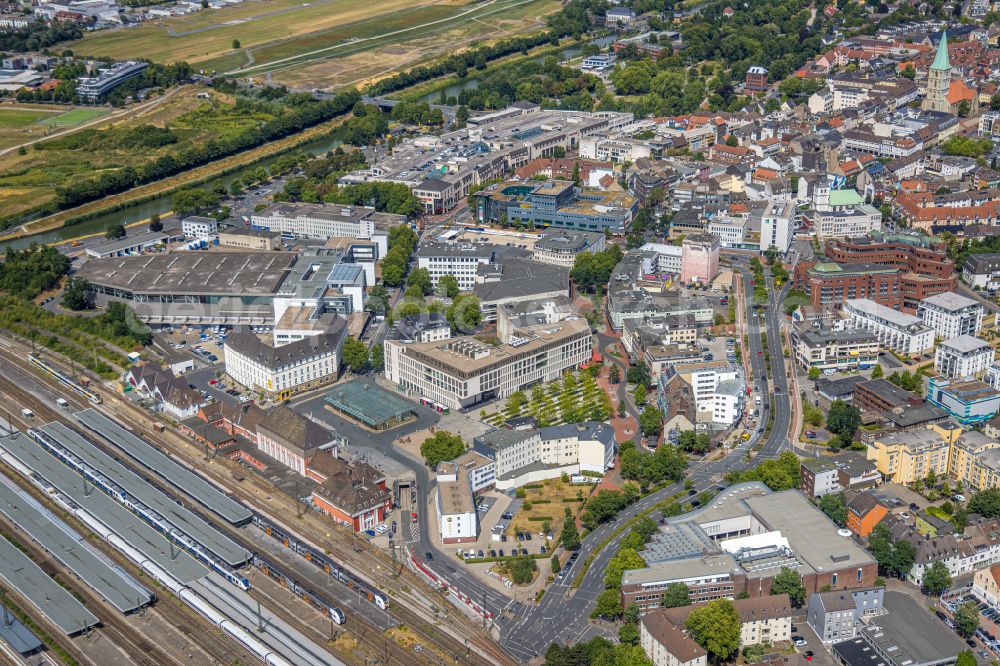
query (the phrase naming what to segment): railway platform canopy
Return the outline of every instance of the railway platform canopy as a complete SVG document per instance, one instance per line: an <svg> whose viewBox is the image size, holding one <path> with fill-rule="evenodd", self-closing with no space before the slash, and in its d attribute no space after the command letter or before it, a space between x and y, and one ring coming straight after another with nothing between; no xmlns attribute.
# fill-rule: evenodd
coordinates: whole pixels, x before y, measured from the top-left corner
<svg viewBox="0 0 1000 666"><path fill-rule="evenodd" d="M335 386L329 391L324 399L332 408L375 430L387 430L398 426L416 417L413 404L407 400L370 382L362 380L354 380Z"/></svg>
<svg viewBox="0 0 1000 666"><path fill-rule="evenodd" d="M0 580L8 589L17 590L33 606L67 636L73 636L99 624L100 620L87 609L68 591L62 587L18 548L5 538L0 538Z"/></svg>

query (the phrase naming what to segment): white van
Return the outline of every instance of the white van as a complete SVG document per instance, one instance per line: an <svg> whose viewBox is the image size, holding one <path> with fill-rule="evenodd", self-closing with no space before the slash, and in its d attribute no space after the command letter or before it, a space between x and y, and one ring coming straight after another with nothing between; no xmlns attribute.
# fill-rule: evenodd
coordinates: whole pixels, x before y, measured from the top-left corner
<svg viewBox="0 0 1000 666"><path fill-rule="evenodd" d="M34 416L33 412L30 410L26 408L25 408L21 410L21 412L22 416L26 418L33 418Z"/></svg>
<svg viewBox="0 0 1000 666"><path fill-rule="evenodd" d="M68 402L64 398L58 397L55 402L61 408L65 409L69 409L70 406Z"/></svg>

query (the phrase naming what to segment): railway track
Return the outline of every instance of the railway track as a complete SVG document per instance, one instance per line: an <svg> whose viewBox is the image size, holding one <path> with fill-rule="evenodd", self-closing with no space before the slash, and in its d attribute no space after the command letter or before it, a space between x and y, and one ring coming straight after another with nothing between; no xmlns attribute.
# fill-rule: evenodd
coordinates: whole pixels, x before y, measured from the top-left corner
<svg viewBox="0 0 1000 666"><path fill-rule="evenodd" d="M401 604L391 604L387 614L413 631L424 645L431 645L455 662L479 666L516 663L502 648L477 631L464 631L465 644L441 631L428 622L418 613ZM356 632L361 643L380 657L381 662L388 664L436 663L437 657L406 649L401 646L389 649L379 628L367 622L364 617L354 613L353 618L365 625L366 630ZM23 388L4 378L1 384L17 403L32 409L40 420L69 421L65 411L57 409ZM204 469L191 454L154 432L127 413L115 412L114 416L127 425L192 467ZM299 523L295 528L312 541L322 543L341 562L357 561L357 554L347 555L351 549L341 547L315 530ZM228 536L253 552L256 548L235 528L206 514L202 506L187 500L186 506ZM115 451L103 442L97 442L99 447L170 495L178 495L178 491ZM257 506L259 499L246 488L225 483L224 487L250 507L264 515ZM396 563L385 561L383 568L387 570L394 566L402 571L406 583L414 587L420 584L413 573ZM67 395L60 387L55 390L76 408L93 407L89 402L75 395ZM0 356L23 368L16 352L0 349ZM392 577L375 576L384 588L399 588L392 584ZM285 614L269 599L261 599L262 603L277 614ZM309 629L297 618L291 618L300 629ZM55 384L48 375L39 376L42 380ZM466 619L458 610L451 615ZM323 599L335 606L336 599ZM383 556L376 556L376 561L388 559ZM31 425L21 419L15 419L26 425ZM218 484L220 475L214 475ZM261 488L269 493L273 489Z"/></svg>
<svg viewBox="0 0 1000 666"><path fill-rule="evenodd" d="M180 602L162 589L157 587L157 601L155 608L145 611L154 613L166 624L195 644L216 663L233 663L235 659L252 664L253 657L247 652L219 639L218 631L206 631L208 624L203 622ZM110 634L109 639L116 645L133 647L128 656L137 664L154 666L191 663L180 659L154 644L137 628L133 626L115 609L107 608L100 597L85 585L76 585L74 590L89 601L92 608L101 608L105 611L100 614L102 629ZM32 410L37 415L55 420L65 416L4 377L0 377L0 394ZM124 558L114 549L99 541L98 547L137 580L143 576L133 563ZM48 564L42 568L50 575L61 569L46 552L28 539L21 539L21 543L30 542L36 562ZM48 506L49 500L33 486L21 484L19 475L12 471L7 475L18 482L19 486L43 504ZM62 515L63 519L71 523L80 534L88 535L89 529L76 523L74 517ZM10 414L12 422L26 428L34 425L22 417ZM0 515L0 525L7 521Z"/></svg>

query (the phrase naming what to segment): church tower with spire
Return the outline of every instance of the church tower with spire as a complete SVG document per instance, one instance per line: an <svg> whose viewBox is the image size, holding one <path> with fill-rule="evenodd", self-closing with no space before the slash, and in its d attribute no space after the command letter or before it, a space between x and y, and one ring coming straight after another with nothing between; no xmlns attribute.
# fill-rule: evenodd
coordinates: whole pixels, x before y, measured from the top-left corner
<svg viewBox="0 0 1000 666"><path fill-rule="evenodd" d="M947 31L943 30L934 61L929 70L926 88L926 95L921 105L922 110L951 113L952 108L947 98L951 87L951 67L949 59L947 36Z"/></svg>

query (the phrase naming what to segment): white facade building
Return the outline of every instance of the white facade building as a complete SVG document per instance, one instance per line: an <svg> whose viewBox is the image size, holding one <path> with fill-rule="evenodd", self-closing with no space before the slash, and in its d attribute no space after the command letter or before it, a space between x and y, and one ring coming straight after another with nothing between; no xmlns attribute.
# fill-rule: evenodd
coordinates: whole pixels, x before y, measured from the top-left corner
<svg viewBox="0 0 1000 666"><path fill-rule="evenodd" d="M782 254L787 253L791 246L794 237L796 218L795 205L790 201L773 201L768 204L761 220L760 251L764 252L773 247Z"/></svg>
<svg viewBox="0 0 1000 666"><path fill-rule="evenodd" d="M444 462L439 465L437 475L437 496L435 505L441 540L444 544L474 541L478 539L480 528L477 509L470 482L469 469L453 462Z"/></svg>
<svg viewBox="0 0 1000 666"><path fill-rule="evenodd" d="M872 332L881 345L898 353L915 356L934 346L934 330L924 324L920 317L899 312L869 299L849 299L844 302L843 310L850 319L854 328Z"/></svg>
<svg viewBox="0 0 1000 666"><path fill-rule="evenodd" d="M246 331L237 332L229 336L224 347L225 371L235 382L256 392L260 392L281 400L296 392L334 381L338 376L340 364L340 350L346 335L346 326L343 318L337 318L334 324L326 332L277 347L272 347L264 343L253 333Z"/></svg>
<svg viewBox="0 0 1000 666"><path fill-rule="evenodd" d="M218 230L218 223L215 219L201 216L193 216L182 220L182 232L185 237L190 238L202 238L216 234Z"/></svg>
<svg viewBox="0 0 1000 666"><path fill-rule="evenodd" d="M297 237L322 239L337 238L348 238L370 240L378 244L380 258L388 252L386 231L377 229L376 221L388 227L406 223L406 216L380 213L369 207L327 204L309 204L284 202L274 204L252 215L251 224L256 227Z"/></svg>
<svg viewBox="0 0 1000 666"><path fill-rule="evenodd" d="M917 315L921 317L924 323L934 329L937 337L948 340L964 335L976 336L980 331L984 314L984 307L974 300L953 292L944 292L924 299L918 303Z"/></svg>
<svg viewBox="0 0 1000 666"><path fill-rule="evenodd" d="M642 268L643 274L660 274L679 275L682 267L682 256L683 248L678 245L674 245L650 242L643 245L638 251L643 254Z"/></svg>
<svg viewBox="0 0 1000 666"><path fill-rule="evenodd" d="M449 274L455 276L462 291L469 291L475 286L479 265L488 264L493 260L492 246L484 244L454 243L431 242L420 245L416 252L418 268L425 269L429 272L434 287L436 287L440 278Z"/></svg>
<svg viewBox="0 0 1000 666"><path fill-rule="evenodd" d="M994 355L994 348L985 341L969 335L962 336L941 342L936 349L935 358L935 371L940 375L950 378L981 377L993 363Z"/></svg>
<svg viewBox="0 0 1000 666"><path fill-rule="evenodd" d="M881 229L882 213L876 208L868 204L864 204L852 209L836 211L825 211L821 210L809 212L805 215L813 220L815 229L821 238L837 238L861 236L866 236L872 231L877 231Z"/></svg>

